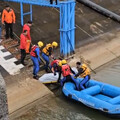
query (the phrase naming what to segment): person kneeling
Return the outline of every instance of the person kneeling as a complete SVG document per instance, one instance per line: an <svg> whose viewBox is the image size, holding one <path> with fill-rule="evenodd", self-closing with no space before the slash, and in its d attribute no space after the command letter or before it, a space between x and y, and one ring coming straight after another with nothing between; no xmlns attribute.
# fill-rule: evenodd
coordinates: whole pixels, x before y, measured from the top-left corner
<svg viewBox="0 0 120 120"><path fill-rule="evenodd" d="M79 87L80 85L80 89L84 90L85 89L85 85L90 79L90 71L86 64L82 64L79 62L77 62L76 65L78 72L75 76L76 79L78 76L79 76L83 78L82 82L81 80Z"/></svg>
<svg viewBox="0 0 120 120"><path fill-rule="evenodd" d="M60 70L59 71L59 76L58 81L60 82L61 86L63 86L65 82L71 82L75 84L77 91L79 89L79 85L77 81L72 75L75 74L75 73L67 63L66 60L62 60L62 65ZM63 79L60 80L61 76L62 73Z"/></svg>

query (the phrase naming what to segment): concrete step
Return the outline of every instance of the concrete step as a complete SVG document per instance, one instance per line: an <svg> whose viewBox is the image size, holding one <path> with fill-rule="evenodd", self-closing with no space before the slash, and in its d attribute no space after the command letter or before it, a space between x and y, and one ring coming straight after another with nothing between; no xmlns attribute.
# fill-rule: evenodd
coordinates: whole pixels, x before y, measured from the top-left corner
<svg viewBox="0 0 120 120"><path fill-rule="evenodd" d="M19 73L21 68L25 67L21 64L17 65L16 66L15 62L18 61L13 55L2 46L0 46L0 64L10 75L14 75Z"/></svg>

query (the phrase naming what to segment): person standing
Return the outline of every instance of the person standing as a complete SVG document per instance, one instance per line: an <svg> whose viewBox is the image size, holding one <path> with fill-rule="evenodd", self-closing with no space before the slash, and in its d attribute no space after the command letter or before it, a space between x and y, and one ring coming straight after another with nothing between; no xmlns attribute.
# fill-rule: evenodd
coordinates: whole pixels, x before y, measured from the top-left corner
<svg viewBox="0 0 120 120"><path fill-rule="evenodd" d="M23 30L24 31L25 30L29 31L27 32L27 36L26 47L26 53L29 53L30 52L30 48L31 40L30 29L32 25L32 21L28 21L25 25L24 23Z"/></svg>
<svg viewBox="0 0 120 120"><path fill-rule="evenodd" d="M43 47L43 42L39 41L38 44L39 45L34 45L32 46L30 54L31 58L32 61L34 66L33 67L33 78L38 80L39 78L39 76L37 75L40 69L39 65L41 61L40 56L40 48Z"/></svg>
<svg viewBox="0 0 120 120"><path fill-rule="evenodd" d="M45 69L47 73L48 71L50 59L49 57L53 58L52 54L53 50L54 47L55 49L58 45L58 43L54 41L54 43L53 41L51 45L50 43L45 46L42 51L42 57L45 61L46 62Z"/></svg>
<svg viewBox="0 0 120 120"><path fill-rule="evenodd" d="M27 35L27 33L28 35L27 30L24 30L22 34L20 36L20 43L21 57L21 62L24 66L25 65L24 60L26 56L26 45Z"/></svg>
<svg viewBox="0 0 120 120"><path fill-rule="evenodd" d="M12 40L14 36L13 33L13 24L15 23L16 19L15 14L13 10L13 8L12 10L8 4L3 11L2 16L2 24L6 25L5 26L6 34L5 38L6 36L6 40L7 39L10 37ZM10 33L10 34L9 35L9 33Z"/></svg>

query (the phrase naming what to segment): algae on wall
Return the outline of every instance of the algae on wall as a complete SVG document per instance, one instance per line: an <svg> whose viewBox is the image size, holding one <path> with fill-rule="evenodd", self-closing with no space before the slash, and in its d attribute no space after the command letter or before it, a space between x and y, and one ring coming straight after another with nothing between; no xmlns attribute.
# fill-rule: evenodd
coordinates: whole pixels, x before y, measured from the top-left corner
<svg viewBox="0 0 120 120"><path fill-rule="evenodd" d="M8 120L8 110L7 101L6 88L4 80L0 72L0 120Z"/></svg>

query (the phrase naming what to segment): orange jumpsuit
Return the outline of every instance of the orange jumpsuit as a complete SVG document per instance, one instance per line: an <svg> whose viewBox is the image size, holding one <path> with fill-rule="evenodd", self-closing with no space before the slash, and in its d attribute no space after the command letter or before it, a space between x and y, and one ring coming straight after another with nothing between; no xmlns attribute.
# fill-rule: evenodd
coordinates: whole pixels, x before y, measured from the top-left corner
<svg viewBox="0 0 120 120"><path fill-rule="evenodd" d="M26 53L27 53L31 52L29 51L31 42L30 29L30 28L26 23L23 27L23 31L26 30L27 30L27 35L26 48Z"/></svg>
<svg viewBox="0 0 120 120"><path fill-rule="evenodd" d="M2 25L4 22L9 23L15 23L15 19L16 20L14 11L13 11L11 8L9 12L5 9L4 8L2 15Z"/></svg>

